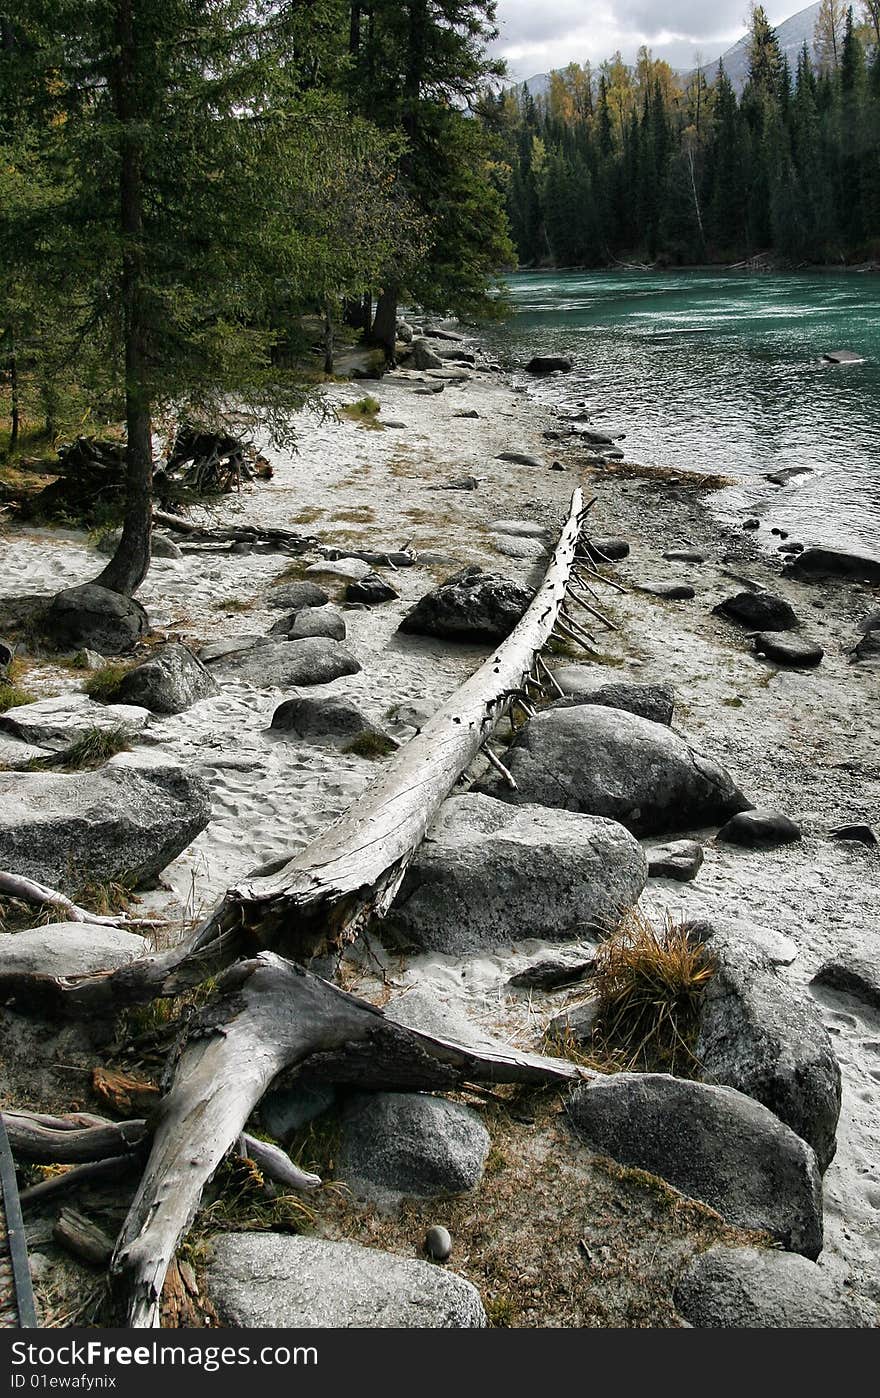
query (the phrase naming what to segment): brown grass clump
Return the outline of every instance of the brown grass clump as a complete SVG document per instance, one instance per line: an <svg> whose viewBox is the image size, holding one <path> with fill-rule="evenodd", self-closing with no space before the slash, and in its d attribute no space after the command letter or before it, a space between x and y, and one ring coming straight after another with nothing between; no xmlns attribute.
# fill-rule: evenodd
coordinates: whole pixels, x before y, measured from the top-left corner
<svg viewBox="0 0 880 1398"><path fill-rule="evenodd" d="M693 1052L702 995L717 966L713 956L703 945L692 941L684 928L669 921L659 930L634 910L616 933L598 948L592 987L601 1004L593 1037L596 1056L610 1058L614 1067L638 1071L663 1071L689 1077L700 1070Z"/></svg>

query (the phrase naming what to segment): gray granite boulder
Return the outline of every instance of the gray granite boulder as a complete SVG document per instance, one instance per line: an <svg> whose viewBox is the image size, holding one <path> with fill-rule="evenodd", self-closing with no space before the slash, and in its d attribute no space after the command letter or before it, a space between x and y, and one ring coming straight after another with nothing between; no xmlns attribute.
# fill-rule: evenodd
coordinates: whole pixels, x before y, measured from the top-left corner
<svg viewBox="0 0 880 1398"><path fill-rule="evenodd" d="M812 1149L766 1107L733 1089L674 1078L668 1075L620 1073L577 1087L568 1102L568 1116L577 1135L595 1152L660 1176L682 1193L705 1203L738 1227L766 1230L787 1249L815 1259L823 1248L821 1180Z"/></svg>
<svg viewBox="0 0 880 1398"><path fill-rule="evenodd" d="M620 683L597 685L594 672L583 666L571 665L561 667L554 672L554 678L567 697L580 703L591 704L623 710L668 727L672 721L675 699L674 692L669 686Z"/></svg>
<svg viewBox="0 0 880 1398"><path fill-rule="evenodd" d="M150 654L148 659L131 669L121 681L115 696L119 702L139 705L153 712L168 715L181 713L198 701L217 695L220 691L216 681L203 664L187 647L180 644L169 644Z"/></svg>
<svg viewBox="0 0 880 1398"><path fill-rule="evenodd" d="M618 924L622 911L638 902L647 876L645 857L639 845L621 825L611 821L535 805L512 807L483 795L469 793L449 798L409 867L390 914L380 929L407 946L459 955L527 937L543 937L553 940L575 939L594 929L607 934Z"/></svg>
<svg viewBox="0 0 880 1398"><path fill-rule="evenodd" d="M435 1197L458 1194L475 1188L482 1176L485 1160L490 1148L490 1137L478 1115L463 1105L424 1093L382 1093L357 1095L341 1113L342 1136L336 1158L336 1174L359 1196L382 1199L391 1196Z"/></svg>
<svg viewBox="0 0 880 1398"><path fill-rule="evenodd" d="M443 361L432 349L424 338L417 338L412 341L411 355L413 367L420 371L443 368Z"/></svg>
<svg viewBox="0 0 880 1398"><path fill-rule="evenodd" d="M121 882L137 886L152 881L208 824L211 815L210 790L200 777L176 767L144 767L106 765L98 770L73 773L0 772L0 867L73 894L85 883Z"/></svg>
<svg viewBox="0 0 880 1398"><path fill-rule="evenodd" d="M398 629L404 633L426 635L449 639L482 643L505 639L519 622L533 599L533 589L498 574L487 573L477 566L469 566L446 580L420 600L405 616Z"/></svg>
<svg viewBox="0 0 880 1398"><path fill-rule="evenodd" d="M810 984L843 992L861 1001L874 1010L880 1010L880 967L864 958L852 953L845 953L822 964Z"/></svg>
<svg viewBox="0 0 880 1398"><path fill-rule="evenodd" d="M41 632L58 650L69 651L92 649L103 655L129 654L150 629L147 614L139 602L93 582L60 591L51 601L39 622Z"/></svg>
<svg viewBox="0 0 880 1398"><path fill-rule="evenodd" d="M758 1248L714 1247L694 1257L680 1277L674 1292L674 1303L681 1316L694 1328L823 1329L865 1328L869 1323L849 1296L829 1274L803 1256Z"/></svg>
<svg viewBox="0 0 880 1398"><path fill-rule="evenodd" d="M8 733L28 743L57 750L67 747L87 733L96 730L105 731L123 729L130 734L140 733L149 724L150 712L145 707L133 704L102 704L81 693L68 693L10 709L0 716L0 731Z"/></svg>
<svg viewBox="0 0 880 1398"><path fill-rule="evenodd" d="M804 638L783 636L779 632L767 631L760 631L753 638L754 652L779 665L797 668L810 668L820 664L825 654L821 646Z"/></svg>
<svg viewBox="0 0 880 1398"><path fill-rule="evenodd" d="M712 611L753 630L780 631L796 628L800 623L792 607L783 599L770 593L743 591L717 605Z"/></svg>
<svg viewBox="0 0 880 1398"><path fill-rule="evenodd" d="M0 934L0 976L22 973L33 973L64 977L117 968L147 954L151 944L142 937L122 929L82 923L54 923L20 932Z"/></svg>
<svg viewBox="0 0 880 1398"><path fill-rule="evenodd" d="M361 711L354 703L342 697L298 697L284 701L274 712L271 723L272 730L305 742L323 742L333 744L348 744L365 734L379 734L380 730Z"/></svg>
<svg viewBox="0 0 880 1398"><path fill-rule="evenodd" d="M706 1081L732 1087L765 1105L812 1147L823 1173L836 1153L835 1137L841 1102L841 1074L831 1041L812 998L779 973L756 943L730 933L719 932L705 943L716 958L716 969L703 994L698 1037L694 1050Z"/></svg>
<svg viewBox="0 0 880 1398"><path fill-rule="evenodd" d="M290 640L299 640L311 637L325 637L342 642L346 637L346 626L344 617L338 608L328 605L313 607L306 607L283 617L271 627L269 634L273 637L285 637Z"/></svg>
<svg viewBox="0 0 880 1398"><path fill-rule="evenodd" d="M691 881L696 877L704 861L703 849L698 842L690 840L679 840L660 845L646 847L649 877L665 877L681 882Z"/></svg>
<svg viewBox="0 0 880 1398"><path fill-rule="evenodd" d="M269 607L280 608L294 613L307 608L320 607L329 602L329 594L315 582L293 581L273 587L267 595L266 602Z"/></svg>
<svg viewBox="0 0 880 1398"><path fill-rule="evenodd" d="M323 636L293 641L271 641L244 652L237 652L214 662L214 668L224 679L249 683L259 687L293 687L323 684L360 671L360 664L350 651L339 643Z"/></svg>
<svg viewBox="0 0 880 1398"><path fill-rule="evenodd" d="M207 1272L208 1290L222 1326L247 1329L262 1328L305 1330L315 1328L342 1329L481 1328L487 1323L480 1296L472 1284L441 1267L354 1244L286 1234L247 1232L219 1234L212 1239L213 1257Z"/></svg>
<svg viewBox="0 0 880 1398"><path fill-rule="evenodd" d="M480 781L478 789L513 804L536 803L559 809L604 816L620 822L636 835L664 833L716 822L751 806L726 770L719 763L697 751L667 727L623 711L591 704L542 711L520 730L504 759L519 788L515 793L495 774Z"/></svg>

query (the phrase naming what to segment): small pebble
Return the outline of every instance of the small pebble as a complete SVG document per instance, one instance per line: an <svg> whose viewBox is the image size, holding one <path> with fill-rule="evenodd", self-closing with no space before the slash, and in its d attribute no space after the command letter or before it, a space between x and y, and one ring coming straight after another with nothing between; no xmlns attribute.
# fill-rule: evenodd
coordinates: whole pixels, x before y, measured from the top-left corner
<svg viewBox="0 0 880 1398"><path fill-rule="evenodd" d="M424 1245L425 1252L432 1260L440 1262L446 1261L450 1256L452 1248L452 1239L447 1229L441 1226L436 1225L429 1228L426 1235Z"/></svg>

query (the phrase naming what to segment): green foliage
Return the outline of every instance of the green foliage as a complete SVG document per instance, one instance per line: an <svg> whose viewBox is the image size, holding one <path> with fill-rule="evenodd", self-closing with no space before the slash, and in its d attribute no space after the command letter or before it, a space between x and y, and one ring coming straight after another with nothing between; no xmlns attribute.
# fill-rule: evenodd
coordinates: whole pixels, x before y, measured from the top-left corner
<svg viewBox="0 0 880 1398"><path fill-rule="evenodd" d="M83 687L86 694L91 698L99 702L110 703L114 702L121 683L131 667L123 663L108 663L92 673L86 681Z"/></svg>
<svg viewBox="0 0 880 1398"><path fill-rule="evenodd" d="M742 261L767 251L797 263L859 261L875 256L880 245L880 49L870 7L870 23L859 27L848 8L824 0L821 70L817 73L805 48L792 75L763 9L755 5L750 22L749 77L739 100L722 67L712 85L700 69L683 82L645 49L632 69L617 55L595 74L575 66L552 76L548 96L535 102L528 94L509 94L480 112L510 173L504 185L511 226L521 263L602 266L619 259L678 264Z"/></svg>
<svg viewBox="0 0 880 1398"><path fill-rule="evenodd" d="M87 730L69 746L56 753L31 760L27 765L28 770L55 770L72 772L95 769L105 764L108 759L118 753L130 749L132 734L123 725L110 729L92 728Z"/></svg>
<svg viewBox="0 0 880 1398"><path fill-rule="evenodd" d="M14 683L8 682L0 682L0 714L10 709L35 702L35 697Z"/></svg>
<svg viewBox="0 0 880 1398"><path fill-rule="evenodd" d="M394 740L381 733L365 732L357 737L344 748L344 752L372 760L376 760L389 755L397 750L398 745Z"/></svg>

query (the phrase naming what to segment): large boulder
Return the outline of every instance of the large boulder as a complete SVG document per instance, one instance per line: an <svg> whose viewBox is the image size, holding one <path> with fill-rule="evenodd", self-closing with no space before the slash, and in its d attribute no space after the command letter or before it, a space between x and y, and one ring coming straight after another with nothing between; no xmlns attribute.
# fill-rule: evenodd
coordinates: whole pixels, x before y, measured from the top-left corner
<svg viewBox="0 0 880 1398"><path fill-rule="evenodd" d="M269 634L273 637L285 637L290 640L299 640L311 637L324 637L339 641L346 640L346 624L343 616L337 607L325 605L317 607L305 607L282 618L271 627Z"/></svg>
<svg viewBox="0 0 880 1398"><path fill-rule="evenodd" d="M471 1190L479 1183L490 1146L490 1137L478 1115L466 1106L424 1093L398 1093L358 1094L343 1111L341 1140L336 1159L336 1173L359 1196L380 1199L401 1196L426 1197L449 1196Z"/></svg>
<svg viewBox="0 0 880 1398"><path fill-rule="evenodd" d="M796 578L831 577L850 578L870 583L880 583L880 556L821 547L808 547L783 569L785 574Z"/></svg>
<svg viewBox="0 0 880 1398"><path fill-rule="evenodd" d="M61 591L53 598L40 620L40 630L56 648L63 651L90 649L105 655L128 654L148 632L149 624L144 607L133 599L92 582Z"/></svg>
<svg viewBox="0 0 880 1398"><path fill-rule="evenodd" d="M179 714L200 700L217 695L221 690L203 663L184 645L171 643L152 653L149 658L129 671L121 681L115 696L120 702L139 705L153 712L163 714Z"/></svg>
<svg viewBox="0 0 880 1398"><path fill-rule="evenodd" d="M407 945L457 956L530 936L555 940L576 939L593 929L607 934L619 923L621 911L637 903L648 875L644 853L630 834L616 822L536 805L512 807L482 794L469 793L449 798L412 862L382 930Z"/></svg>
<svg viewBox="0 0 880 1398"><path fill-rule="evenodd" d="M209 1294L223 1326L248 1329L331 1329L482 1328L487 1322L479 1294L471 1283L438 1266L346 1242L336 1242L303 1236L258 1232L217 1234L212 1240L213 1257L207 1271Z"/></svg>
<svg viewBox="0 0 880 1398"><path fill-rule="evenodd" d="M856 954L847 952L822 964L810 984L843 992L861 1001L872 1009L880 1011L880 966Z"/></svg>
<svg viewBox="0 0 880 1398"><path fill-rule="evenodd" d="M785 814L768 808L756 808L736 813L719 831L717 841L753 848L763 848L801 841L801 828Z"/></svg>
<svg viewBox="0 0 880 1398"><path fill-rule="evenodd" d="M823 1247L821 1180L812 1149L766 1107L733 1089L674 1078L668 1075L619 1073L576 1088L568 1102L568 1115L577 1135L594 1151L661 1177L684 1194L701 1201L740 1227L767 1231L788 1249L815 1259Z"/></svg>
<svg viewBox="0 0 880 1398"><path fill-rule="evenodd" d="M667 685L645 685L625 683L596 684L594 673L588 667L571 665L554 670L554 678L568 700L619 709L667 726L672 722L675 700L674 691Z"/></svg>
<svg viewBox="0 0 880 1398"><path fill-rule="evenodd" d="M783 599L768 592L757 592L743 591L717 605L712 611L753 630L777 631L796 628L800 623L792 607Z"/></svg>
<svg viewBox="0 0 880 1398"><path fill-rule="evenodd" d="M533 589L498 574L485 573L479 566L469 566L446 580L424 597L407 613L398 630L405 633L427 635L456 640L489 643L506 638L521 619L534 597Z"/></svg>
<svg viewBox="0 0 880 1398"><path fill-rule="evenodd" d="M727 771L719 763L697 751L667 727L623 711L595 705L556 708L540 713L520 730L504 759L519 788L516 792L494 774L481 782L478 789L514 804L536 803L571 811L604 816L620 822L636 835L670 832L717 822L750 805Z"/></svg>
<svg viewBox="0 0 880 1398"><path fill-rule="evenodd" d="M418 370L423 371L431 369L440 369L444 367L442 359L434 352L424 338L417 338L412 341L411 353L413 366Z"/></svg>
<svg viewBox="0 0 880 1398"><path fill-rule="evenodd" d="M295 641L268 642L243 652L237 652L215 662L215 667L225 679L249 683L259 687L291 687L323 684L360 671L360 663L344 646L328 638L314 637Z"/></svg>
<svg viewBox="0 0 880 1398"><path fill-rule="evenodd" d="M822 1329L866 1328L869 1324L856 1305L829 1273L800 1255L767 1249L735 1247L714 1247L692 1258L675 1287L674 1302L681 1316L694 1328Z"/></svg>
<svg viewBox="0 0 880 1398"><path fill-rule="evenodd" d="M734 1088L765 1105L813 1148L821 1171L828 1167L836 1150L835 1137L841 1102L841 1074L832 1044L813 999L781 975L755 941L720 931L705 943L716 958L716 968L703 993L697 1042L693 1050L707 1081Z"/></svg>
<svg viewBox="0 0 880 1398"><path fill-rule="evenodd" d="M107 765L99 770L75 773L0 772L0 867L73 894L86 882L141 884L151 881L207 827L211 814L210 792L204 780L181 768Z"/></svg>
<svg viewBox="0 0 880 1398"><path fill-rule="evenodd" d="M0 729L30 744L57 750L63 749L90 732L124 730L133 736L145 729L151 718L150 711L143 706L125 703L102 704L81 693L68 693L9 709L0 718Z"/></svg>
<svg viewBox="0 0 880 1398"><path fill-rule="evenodd" d="M352 702L340 697L328 696L324 697L296 697L285 701L276 708L271 721L271 730L288 735L293 739L299 741L347 745L363 735L378 735L381 731Z"/></svg>
<svg viewBox="0 0 880 1398"><path fill-rule="evenodd" d="M150 949L150 943L142 937L122 929L86 923L55 923L16 933L0 934L0 976L19 974L40 974L63 977L115 969L147 954Z"/></svg>

